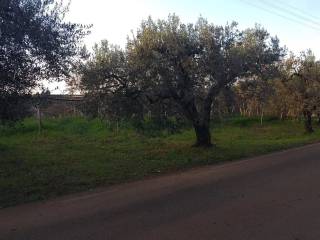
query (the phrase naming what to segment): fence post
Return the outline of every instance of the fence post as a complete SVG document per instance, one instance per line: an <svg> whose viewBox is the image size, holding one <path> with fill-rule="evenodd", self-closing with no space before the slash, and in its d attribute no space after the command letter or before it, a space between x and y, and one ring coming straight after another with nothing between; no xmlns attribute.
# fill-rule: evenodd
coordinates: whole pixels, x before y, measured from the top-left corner
<svg viewBox="0 0 320 240"><path fill-rule="evenodd" d="M37 107L37 112L38 126L38 134L40 134L42 129L42 125L41 112L40 103Z"/></svg>

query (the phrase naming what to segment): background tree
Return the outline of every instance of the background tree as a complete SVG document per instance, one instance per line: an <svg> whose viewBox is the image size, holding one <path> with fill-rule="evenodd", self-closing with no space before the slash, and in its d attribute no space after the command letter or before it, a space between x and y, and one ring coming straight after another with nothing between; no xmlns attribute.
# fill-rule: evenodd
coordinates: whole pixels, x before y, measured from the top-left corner
<svg viewBox="0 0 320 240"><path fill-rule="evenodd" d="M262 125L264 114L268 111L268 107L269 101L273 92L272 85L269 80L263 80L260 78L248 78L250 79L245 79L241 81L237 82L234 89L238 98L239 108L241 115L250 117L255 116L260 116L260 121Z"/></svg>
<svg viewBox="0 0 320 240"><path fill-rule="evenodd" d="M313 132L312 121L312 115L318 113L316 112L319 108L320 100L320 63L314 59L316 58L311 51L307 51L302 53L299 57L292 57L286 61L286 69L288 73L287 79L287 84L291 91L291 94L294 94L296 100L294 106L298 106L305 120L305 127L306 131L310 133Z"/></svg>
<svg viewBox="0 0 320 240"><path fill-rule="evenodd" d="M16 99L29 93L43 80L61 80L67 76L72 68L74 61L78 54L78 44L83 37L88 33L88 28L79 24L69 23L64 21L64 17L68 10L61 1L49 0L1 0L0 5L0 102L1 113L0 120L12 119L10 112L19 101Z"/></svg>
<svg viewBox="0 0 320 240"><path fill-rule="evenodd" d="M142 115L142 106L139 102L139 93L138 89L130 77L130 71L126 52L121 49L117 46L109 45L107 41L101 41L101 43L94 46L93 52L86 63L80 67L81 78L80 87L82 91L86 96L86 101L89 105L88 111L91 112L90 115L118 119L122 117L129 118L134 114L137 115Z"/></svg>

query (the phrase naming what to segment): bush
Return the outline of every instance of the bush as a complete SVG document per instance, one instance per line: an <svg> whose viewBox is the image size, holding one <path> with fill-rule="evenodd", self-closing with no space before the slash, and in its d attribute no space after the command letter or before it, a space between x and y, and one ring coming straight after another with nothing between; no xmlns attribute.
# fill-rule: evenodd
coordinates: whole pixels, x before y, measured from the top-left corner
<svg viewBox="0 0 320 240"><path fill-rule="evenodd" d="M30 96L20 96L17 94L13 94L9 95L3 94L5 95L0 96L0 123L4 124L5 123L15 122L23 119L26 117L31 115L31 113Z"/></svg>
<svg viewBox="0 0 320 240"><path fill-rule="evenodd" d="M169 135L173 134L178 133L186 126L186 123L181 120L176 119L175 117L161 118L162 119L156 118L152 118L147 117L141 121L134 121L133 124L134 129L139 133L149 136L153 137L158 136Z"/></svg>

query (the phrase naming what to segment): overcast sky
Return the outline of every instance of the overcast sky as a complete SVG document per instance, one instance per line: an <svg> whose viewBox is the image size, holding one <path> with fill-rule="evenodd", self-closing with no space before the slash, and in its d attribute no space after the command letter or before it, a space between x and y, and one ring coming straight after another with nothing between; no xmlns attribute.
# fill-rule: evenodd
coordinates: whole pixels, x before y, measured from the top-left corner
<svg viewBox="0 0 320 240"><path fill-rule="evenodd" d="M91 48L94 43L106 38L111 43L124 46L128 35L140 25L141 21L151 15L154 18L166 18L169 13L175 13L185 22L195 22L197 18L201 15L217 25L222 25L232 21L237 21L240 28L252 27L255 23L259 23L264 27L273 35L278 35L282 45L286 45L293 53L298 53L308 48L312 49L317 57L320 58L320 18L317 17L320 11L320 0L314 0L219 0L122 0L72 0L69 14L66 18L74 22L86 24L93 24L92 33L85 39L85 43ZM50 89L53 90L56 86L51 84ZM60 83L59 90L64 89Z"/></svg>

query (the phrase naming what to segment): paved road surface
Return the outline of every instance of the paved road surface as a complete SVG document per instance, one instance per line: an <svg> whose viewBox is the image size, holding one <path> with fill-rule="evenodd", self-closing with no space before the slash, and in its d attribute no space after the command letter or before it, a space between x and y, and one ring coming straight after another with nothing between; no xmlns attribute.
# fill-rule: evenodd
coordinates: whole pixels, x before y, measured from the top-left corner
<svg viewBox="0 0 320 240"><path fill-rule="evenodd" d="M202 240L206 239L215 240L320 240L320 143L310 146L227 164L200 168L182 173L112 187L99 192L85 193L66 197L44 203L29 204L0 210L0 239L7 240L21 239L26 240L75 240L90 239L95 240L106 239L153 240L162 239L169 240L188 239Z"/></svg>

